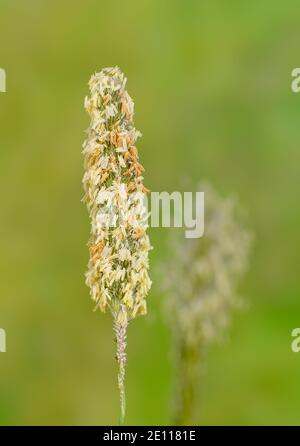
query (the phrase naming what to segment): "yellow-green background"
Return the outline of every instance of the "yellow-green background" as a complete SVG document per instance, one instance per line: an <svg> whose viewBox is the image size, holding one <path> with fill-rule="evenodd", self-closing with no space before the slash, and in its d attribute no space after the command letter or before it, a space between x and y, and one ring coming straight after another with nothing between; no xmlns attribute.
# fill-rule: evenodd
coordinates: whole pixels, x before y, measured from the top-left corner
<svg viewBox="0 0 300 446"><path fill-rule="evenodd" d="M83 107L89 76L105 66L119 65L128 78L128 88L136 104L136 125L144 134L139 144L141 159L146 169L146 185L156 191L179 189L182 178L211 180L222 194L237 193L249 213L248 224L257 235L249 273L241 288L250 303L249 310L236 318L229 337L224 345L212 347L205 370L196 424L300 424L300 354L290 352L291 330L300 325L299 278L299 185L300 95L290 92L291 70L300 65L299 1L244 1L155 0L116 1L86 0L0 0L0 66L7 71L7 93L0 94L1 194L0 326L7 331L7 352L0 354L0 424L115 424L118 417L118 400L111 317L94 312L84 281L89 225L86 209L80 201L82 194L81 179L83 174L81 148L88 119ZM129 331L127 388L128 399L127 424L169 424L168 406L172 377L169 334L160 309L163 298L156 280L149 298L149 315L133 322ZM150 234L155 249L151 255L152 275L167 255L168 229L151 229Z"/></svg>

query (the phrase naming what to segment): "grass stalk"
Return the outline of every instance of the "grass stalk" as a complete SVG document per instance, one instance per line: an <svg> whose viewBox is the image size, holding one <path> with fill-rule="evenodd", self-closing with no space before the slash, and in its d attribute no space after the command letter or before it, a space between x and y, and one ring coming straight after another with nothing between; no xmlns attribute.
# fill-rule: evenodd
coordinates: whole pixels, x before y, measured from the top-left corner
<svg viewBox="0 0 300 446"><path fill-rule="evenodd" d="M126 397L125 384L126 362L126 339L128 322L122 323L115 321L114 326L115 339L117 347L116 358L118 365L118 383L120 403L120 414L119 423L121 426L125 424L126 406Z"/></svg>
<svg viewBox="0 0 300 446"><path fill-rule="evenodd" d="M178 426L191 425L193 421L196 398L197 397L196 392L199 375L199 348L194 348L188 345L183 340L180 344L177 361L177 380L175 384L175 401L173 413L173 424Z"/></svg>

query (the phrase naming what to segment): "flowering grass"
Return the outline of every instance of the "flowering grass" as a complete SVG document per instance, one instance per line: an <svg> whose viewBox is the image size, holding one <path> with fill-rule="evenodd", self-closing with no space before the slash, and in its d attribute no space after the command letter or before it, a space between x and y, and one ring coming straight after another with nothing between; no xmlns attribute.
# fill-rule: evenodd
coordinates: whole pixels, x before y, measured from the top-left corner
<svg viewBox="0 0 300 446"><path fill-rule="evenodd" d="M168 295L168 309L169 321L173 336L175 360L176 382L174 391L173 422L178 425L192 424L196 398L198 393L201 368L207 346L214 340L219 339L230 324L233 311L241 306L242 301L237 292L237 287L240 279L246 270L250 246L252 237L240 222L237 203L232 199L223 199L208 185L201 185L199 190L205 191L205 228L203 237L196 239L180 239L175 246L175 250L165 272Z"/></svg>
<svg viewBox="0 0 300 446"><path fill-rule="evenodd" d="M132 100L125 88L126 79L118 67L104 69L92 76L89 83L90 95L85 101L85 107L90 116L91 120L87 133L87 138L83 146L85 172L83 177L84 197L91 221L91 233L89 243L90 258L86 275L86 282L90 289L90 294L95 303L95 308L104 312L108 309L112 315L117 348L116 357L119 369L118 378L121 410L120 423L124 424L125 412L125 377L126 355L126 338L128 323L137 316L146 314L146 297L151 285L148 273L149 264L148 253L151 248L149 239L146 233L147 226L143 198L147 191L143 184L143 167L139 162L139 155L135 143L141 133L135 129L133 121L134 105Z"/></svg>

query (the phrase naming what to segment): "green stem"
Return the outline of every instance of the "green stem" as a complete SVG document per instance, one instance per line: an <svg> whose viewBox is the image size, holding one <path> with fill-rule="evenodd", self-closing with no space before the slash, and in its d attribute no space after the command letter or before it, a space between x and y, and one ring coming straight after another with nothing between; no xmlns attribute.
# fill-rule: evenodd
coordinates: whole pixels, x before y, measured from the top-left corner
<svg viewBox="0 0 300 446"><path fill-rule="evenodd" d="M125 421L126 407L125 380L126 360L126 342L127 326L127 322L122 324L116 321L115 320L114 327L115 337L117 346L117 350L116 357L118 364L118 383L120 403L120 413L119 424L123 426Z"/></svg>
<svg viewBox="0 0 300 446"><path fill-rule="evenodd" d="M199 360L199 348L192 347L187 345L183 342L179 342L179 348L177 362L178 360L177 369L178 373L175 391L175 408L173 417L174 425L191 425L193 421L194 410L198 384Z"/></svg>

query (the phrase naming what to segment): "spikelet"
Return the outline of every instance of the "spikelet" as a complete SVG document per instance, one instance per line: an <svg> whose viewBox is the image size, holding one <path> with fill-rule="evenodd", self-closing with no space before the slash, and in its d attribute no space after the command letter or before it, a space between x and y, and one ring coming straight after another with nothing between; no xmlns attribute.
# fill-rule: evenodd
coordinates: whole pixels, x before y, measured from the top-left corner
<svg viewBox="0 0 300 446"><path fill-rule="evenodd" d="M191 423L199 378L199 372L205 349L210 342L221 337L230 322L234 308L240 307L241 301L237 293L237 287L239 280L246 270L250 246L252 237L239 222L236 202L232 199L222 200L207 183L197 189L205 192L205 224L204 237L197 239L182 239L176 243L174 259L168 266L166 273L167 278L166 282L168 294L168 313L174 340L174 347L176 359L177 383L175 391L174 424L187 424Z"/></svg>
<svg viewBox="0 0 300 446"><path fill-rule="evenodd" d="M133 101L125 89L126 79L117 67L104 69L92 76L89 83L90 95L85 101L85 107L90 116L91 120L83 148L85 173L83 178L84 198L91 221L91 233L89 243L90 256L86 278L86 283L90 288L90 293L98 308L103 312L109 309L114 319L114 328L117 345L117 359L119 366L119 374L118 379L121 403L121 422L124 422L125 408L125 387L124 383L126 358L126 334L128 322L137 316L146 313L146 296L151 286L148 270L149 266L148 253L151 248L149 239L146 233L147 223L145 218L146 212L144 201L146 190L143 184L143 167L139 162L138 152L135 143L141 133L135 129L133 121L134 107Z"/></svg>

